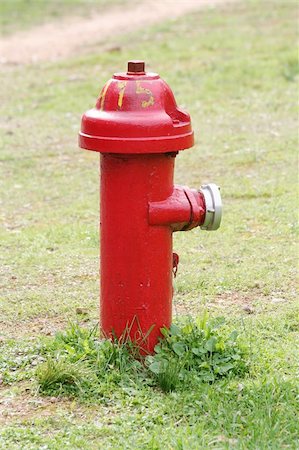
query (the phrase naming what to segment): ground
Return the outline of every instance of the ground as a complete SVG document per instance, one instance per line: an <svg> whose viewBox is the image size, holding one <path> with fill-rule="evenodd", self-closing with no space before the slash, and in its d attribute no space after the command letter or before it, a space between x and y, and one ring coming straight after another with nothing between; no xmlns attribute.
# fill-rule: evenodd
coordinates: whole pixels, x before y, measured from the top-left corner
<svg viewBox="0 0 299 450"><path fill-rule="evenodd" d="M183 14L204 8L211 8L220 4L232 3L236 0L188 0L188 2L166 0L159 2L152 0L148 0L137 2L137 0L114 0L108 9L108 0L100 0L96 3L80 0L65 1L60 3L52 2L36 2L29 4L24 0L16 0L12 2L8 0L4 0L2 7L4 11L2 22L2 28L4 37L0 43L1 63L12 63L16 64L58 60L79 53L83 54L95 48L99 50L99 43L107 50L117 51L118 45L105 46L104 41L107 38L119 39L120 35L133 30L141 32L153 24L169 18L173 20ZM17 24L26 28L36 22L41 24L30 31L11 33L15 29ZM73 15L67 15L70 5L73 10ZM16 14L16 1L18 5L18 14ZM19 41L23 43L20 51ZM61 19L55 21L55 16Z"/></svg>
<svg viewBox="0 0 299 450"><path fill-rule="evenodd" d="M108 37L92 46L54 61L41 60L38 64L11 64L6 59L1 66L1 207L1 227L0 380L0 449L76 448L198 449L203 448L270 449L298 448L297 413L298 306L295 281L298 245L296 240L297 124L296 108L298 65L294 44L296 37L296 2L250 0L199 11L137 30L126 30L127 34ZM55 332L66 327L69 320L78 320L84 327L96 324L98 315L98 155L77 149L77 133L82 112L92 105L101 87L114 71L124 70L127 59L145 58L148 70L157 70L171 86L178 102L191 112L197 145L177 157L176 182L196 187L205 182L215 182L221 186L224 209L222 229L211 233L195 230L174 235L174 249L180 256L179 272L175 281L174 318L191 314L198 317L207 309L212 317L223 316L229 327L237 328L251 347L251 361L248 376L169 394L150 389L117 388L101 401L45 397L37 393L35 370L41 358L39 351L40 339L50 339ZM13 38L17 20L10 21L8 13L5 28ZM75 5L61 1L66 11ZM88 314L80 315L80 308L86 309Z"/></svg>

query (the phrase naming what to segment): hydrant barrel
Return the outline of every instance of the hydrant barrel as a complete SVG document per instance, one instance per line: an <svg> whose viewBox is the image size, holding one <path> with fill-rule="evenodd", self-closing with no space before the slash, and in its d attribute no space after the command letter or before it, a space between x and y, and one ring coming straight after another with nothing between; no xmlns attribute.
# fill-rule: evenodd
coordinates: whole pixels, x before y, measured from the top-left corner
<svg viewBox="0 0 299 450"><path fill-rule="evenodd" d="M173 294L172 279L177 270L179 258L172 248L172 233L176 231L186 231L196 227L212 231L219 227L221 219L221 200L218 187L213 184L203 186L198 190L173 184L175 158L178 152L193 146L193 133L189 114L177 106L171 89L157 74L145 72L144 61L129 61L127 73L117 73L103 87L95 107L83 114L79 139L80 147L100 153L100 277L101 281L100 308L100 326L103 336L123 340L132 339L144 352L152 352L161 334L161 328L170 326Z"/></svg>
<svg viewBox="0 0 299 450"><path fill-rule="evenodd" d="M101 154L101 187L100 191L101 205L101 265L101 328L108 337L112 331L118 337L127 335L127 330L133 340L146 350L152 350L157 341L162 326L169 327L171 322L172 278L172 230L167 226L150 226L148 218L148 202L171 195L173 188L174 157L167 154L154 154L122 157L123 155Z"/></svg>

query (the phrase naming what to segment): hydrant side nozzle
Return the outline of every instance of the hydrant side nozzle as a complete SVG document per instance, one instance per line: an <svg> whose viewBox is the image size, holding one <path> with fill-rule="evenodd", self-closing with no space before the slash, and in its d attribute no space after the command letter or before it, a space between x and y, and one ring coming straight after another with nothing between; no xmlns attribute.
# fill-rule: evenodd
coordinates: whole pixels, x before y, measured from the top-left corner
<svg viewBox="0 0 299 450"><path fill-rule="evenodd" d="M203 230L212 231L217 230L220 226L222 215L222 204L220 192L220 188L214 183L209 183L209 184L201 186L199 193L203 196L205 207L206 212L204 222L200 228Z"/></svg>
<svg viewBox="0 0 299 450"><path fill-rule="evenodd" d="M165 200L157 202L149 202L149 225L170 226L173 231L187 231L203 224L206 215L205 208L205 202L202 194L197 191L186 186L175 185L172 194Z"/></svg>

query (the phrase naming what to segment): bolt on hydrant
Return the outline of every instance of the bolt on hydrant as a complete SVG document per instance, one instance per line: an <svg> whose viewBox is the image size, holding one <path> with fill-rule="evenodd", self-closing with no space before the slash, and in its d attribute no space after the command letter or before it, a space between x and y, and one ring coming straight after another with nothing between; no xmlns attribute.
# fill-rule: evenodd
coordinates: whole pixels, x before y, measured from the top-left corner
<svg viewBox="0 0 299 450"><path fill-rule="evenodd" d="M193 133L189 114L178 107L171 89L156 73L145 72L144 61L129 61L127 73L116 73L103 87L95 107L83 114L79 142L80 147L100 153L100 286L100 326L102 334L108 337L122 339L125 333L145 351L152 352L161 335L160 328L171 326L173 286L172 279L178 264L178 256L172 250L172 233L176 231L186 231L198 226L204 230L217 230L221 220L221 199L218 187L214 184L203 185L199 190L173 184L175 158L179 151L192 147L194 143Z"/></svg>

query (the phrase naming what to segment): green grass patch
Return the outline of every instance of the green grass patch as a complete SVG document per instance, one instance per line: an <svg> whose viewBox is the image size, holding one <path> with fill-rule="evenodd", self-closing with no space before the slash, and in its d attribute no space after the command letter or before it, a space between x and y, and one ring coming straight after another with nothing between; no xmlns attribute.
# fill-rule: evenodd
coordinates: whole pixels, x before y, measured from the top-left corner
<svg viewBox="0 0 299 450"><path fill-rule="evenodd" d="M56 337L47 346L45 350L46 361L38 368L36 374L40 392L50 395L78 395L89 399L95 395L104 396L103 387L110 392L113 385L147 384L158 387L166 393L177 389L191 389L200 382L214 382L222 377L235 375L240 376L246 372L245 349L239 344L235 330L225 337L218 327L220 322L208 323L206 313L201 320L194 321L190 318L180 326L172 325L170 329L162 329L163 338L160 343L156 345L154 355L143 356L139 354L137 345L128 338L124 340L98 340L96 328L89 330L73 324L63 333L57 333Z"/></svg>
<svg viewBox="0 0 299 450"><path fill-rule="evenodd" d="M184 387L184 386L193 387L203 382L214 382L224 376L242 376L246 371L246 348L239 343L238 338L238 332L234 329L226 336L222 327L224 319L208 322L208 314L205 312L202 317L198 317L195 321L190 318L182 325L178 326L174 324L169 329L162 329L163 339L160 344L155 347L155 356L148 356L146 361L150 363L149 368L155 375L156 380L161 389L166 392L174 390L179 386Z"/></svg>
<svg viewBox="0 0 299 450"><path fill-rule="evenodd" d="M251 315L240 321L236 319L210 318L208 322L203 316L195 322L185 321L172 327L165 340L157 348L154 358L146 361L134 359L134 347L98 339L96 328L83 328L74 324L52 338L44 339L39 346L39 357L45 361L35 368L34 386L38 380L44 399L54 395L61 399L70 398L70 405L59 404L50 417L38 417L25 419L16 428L13 424L5 427L0 431L0 444L14 449L21 443L26 448L38 448L45 446L60 448L64 445L68 448L98 448L99 439L103 448L188 449L206 448L211 445L217 448L262 449L296 448L298 435L297 425L298 387L295 375L296 343L296 320L293 313L290 327L290 310L271 318L266 313L257 320ZM212 347L210 339L211 332L227 343L232 339L225 351L234 355L244 355L240 362L237 356L237 369L209 381L202 379L201 365L205 354L200 352L200 357L190 349L201 348L203 341L209 352ZM189 361L188 378L182 378L175 388L164 385L165 379L159 379L156 370L150 370L150 365L161 360L161 353L164 361L176 361L177 366L172 366L176 374L182 369L181 362L187 354ZM239 329L239 342L236 346L234 332Z"/></svg>

